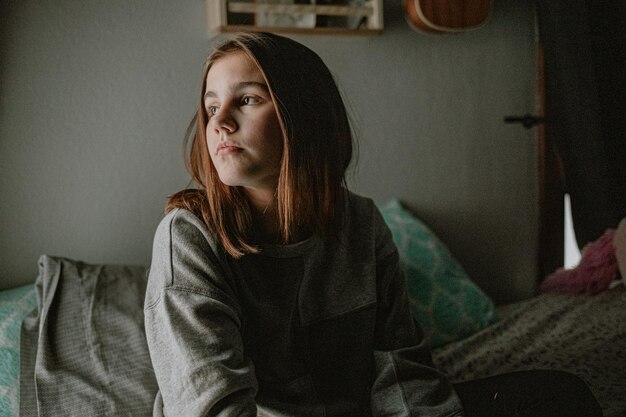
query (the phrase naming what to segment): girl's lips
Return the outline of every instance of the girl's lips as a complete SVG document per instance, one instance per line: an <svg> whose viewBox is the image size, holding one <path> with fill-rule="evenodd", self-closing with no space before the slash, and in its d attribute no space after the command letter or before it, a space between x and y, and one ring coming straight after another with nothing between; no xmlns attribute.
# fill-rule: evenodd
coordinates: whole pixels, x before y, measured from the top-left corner
<svg viewBox="0 0 626 417"><path fill-rule="evenodd" d="M227 142L223 142L218 145L216 152L217 155L221 155L235 153L239 152L243 149L231 143Z"/></svg>

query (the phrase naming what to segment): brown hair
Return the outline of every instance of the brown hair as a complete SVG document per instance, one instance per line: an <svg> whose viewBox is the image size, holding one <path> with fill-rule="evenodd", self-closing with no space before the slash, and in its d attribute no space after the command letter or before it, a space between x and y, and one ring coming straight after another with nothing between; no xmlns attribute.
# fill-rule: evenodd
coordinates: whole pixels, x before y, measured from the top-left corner
<svg viewBox="0 0 626 417"><path fill-rule="evenodd" d="M345 190L345 172L352 158L352 135L345 107L331 73L318 55L303 45L285 37L267 33L240 34L217 47L208 58L204 68L200 103L185 140L185 150L191 138L185 164L198 188L183 190L171 196L166 207L167 212L175 208L186 208L201 218L231 256L235 257L257 252L252 240L253 223L251 207L241 187L227 186L220 181L207 149L206 130L207 116L202 97L204 93L207 74L213 63L225 55L235 52L244 52L256 63L267 82L283 133L283 153L277 189L277 204L282 241L291 242L297 231L303 229L325 237L332 236L340 226L343 213Z"/></svg>

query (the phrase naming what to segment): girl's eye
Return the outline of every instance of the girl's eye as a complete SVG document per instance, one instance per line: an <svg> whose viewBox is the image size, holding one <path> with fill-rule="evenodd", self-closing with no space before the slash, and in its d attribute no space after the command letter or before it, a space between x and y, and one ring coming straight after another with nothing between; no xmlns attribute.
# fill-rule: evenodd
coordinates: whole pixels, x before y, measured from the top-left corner
<svg viewBox="0 0 626 417"><path fill-rule="evenodd" d="M244 98L243 96L242 103L245 105L250 105L257 104L261 101L256 97L250 96L245 96Z"/></svg>
<svg viewBox="0 0 626 417"><path fill-rule="evenodd" d="M207 107L207 113L209 117L213 116L218 113L219 108L216 106L211 106Z"/></svg>

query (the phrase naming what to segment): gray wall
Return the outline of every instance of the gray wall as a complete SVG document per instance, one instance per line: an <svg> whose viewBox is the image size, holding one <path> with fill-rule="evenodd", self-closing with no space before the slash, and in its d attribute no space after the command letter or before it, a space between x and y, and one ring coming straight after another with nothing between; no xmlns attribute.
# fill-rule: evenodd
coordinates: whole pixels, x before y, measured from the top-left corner
<svg viewBox="0 0 626 417"><path fill-rule="evenodd" d="M35 280L38 256L44 253L95 262L149 264L153 230L159 221L166 196L188 185L182 162L180 142L195 107L202 63L211 44L207 32L204 0L73 1L6 0L0 8L0 287L9 287ZM412 31L404 20L399 0L385 1L385 32L377 37L296 36L298 40L315 49L329 65L347 99L359 138L359 160L350 173L350 185L358 192L372 196L379 203L398 196L441 237L473 278L499 302L529 296L534 289L537 236L537 157L535 132L502 124L503 116L535 111L535 73L534 18L532 6L515 0L498 0L489 23L479 30L455 35L429 35Z"/></svg>

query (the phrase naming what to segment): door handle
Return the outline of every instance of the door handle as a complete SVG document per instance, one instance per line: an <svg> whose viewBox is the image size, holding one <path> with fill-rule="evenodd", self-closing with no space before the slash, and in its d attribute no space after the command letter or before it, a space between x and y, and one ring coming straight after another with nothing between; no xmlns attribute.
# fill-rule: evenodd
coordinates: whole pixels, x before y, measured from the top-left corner
<svg viewBox="0 0 626 417"><path fill-rule="evenodd" d="M519 123L523 125L527 129L539 124L543 124L546 120L542 117L535 116L528 114L521 116L506 116L503 121L508 124Z"/></svg>

